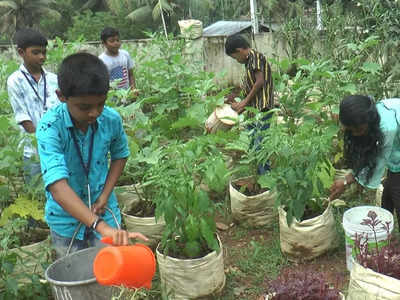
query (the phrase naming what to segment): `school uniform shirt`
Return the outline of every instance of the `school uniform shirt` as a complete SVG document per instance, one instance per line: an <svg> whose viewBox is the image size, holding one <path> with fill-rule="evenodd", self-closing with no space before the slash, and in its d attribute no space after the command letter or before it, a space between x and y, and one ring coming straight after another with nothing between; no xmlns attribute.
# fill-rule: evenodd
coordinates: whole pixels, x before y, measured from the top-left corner
<svg viewBox="0 0 400 300"><path fill-rule="evenodd" d="M245 65L246 72L244 82L244 84L246 95L249 94L256 81L256 73L259 72L263 73L264 77L264 83L250 103L251 106L256 108L261 111L265 111L273 108L274 103L273 94L273 83L272 79L271 68L266 59L264 55L250 48L249 52L248 59Z"/></svg>
<svg viewBox="0 0 400 300"><path fill-rule="evenodd" d="M103 190L109 169L109 159L114 160L127 158L130 154L126 135L124 131L120 115L113 108L106 107L93 126L90 126L85 134L74 126L65 102L45 114L40 122L36 133L40 160L47 202L45 208L45 219L51 230L64 237L71 237L80 222L74 218L55 201L48 189L50 185L61 179L66 179L69 185L89 208L89 203L86 174L83 167L70 130L75 133L76 139L85 164L88 164L92 134L94 133L91 162L90 163L89 178L91 201L93 205ZM113 191L108 200L107 207L112 210L120 224L121 218L115 193ZM109 226L117 227L115 222L110 212L106 210L103 218ZM85 226L81 226L76 238L82 240L84 236Z"/></svg>
<svg viewBox="0 0 400 300"><path fill-rule="evenodd" d="M383 148L381 153L377 158L376 167L368 183L366 179L368 169L364 168L356 179L361 185L372 189L378 188L386 168L387 168L392 172L396 173L400 172L400 102L400 98L394 98L390 99L386 99L379 102L376 105L377 110L380 117L380 128L384 136Z"/></svg>
<svg viewBox="0 0 400 300"><path fill-rule="evenodd" d="M31 121L36 128L41 118L48 108L49 109L59 104L61 104L55 92L58 87L57 79L56 75L43 69L46 80L46 97L44 97L44 80L43 75L37 83L36 81L23 64L21 64L18 70L9 76L7 83L8 95L14 114L15 119L18 124L20 124L24 121ZM22 141L24 148L24 157L29 158L38 153L36 149L31 143L31 139L27 138ZM21 124L20 129L24 132L26 131ZM44 98L46 98L46 103L44 103Z"/></svg>
<svg viewBox="0 0 400 300"><path fill-rule="evenodd" d="M117 85L118 89L127 89L130 87L129 82L129 76L128 71L134 67L134 63L130 56L128 52L120 48L117 56L108 56L105 52L99 55L99 57L106 65L109 72L110 78L110 83L117 80L119 81Z"/></svg>

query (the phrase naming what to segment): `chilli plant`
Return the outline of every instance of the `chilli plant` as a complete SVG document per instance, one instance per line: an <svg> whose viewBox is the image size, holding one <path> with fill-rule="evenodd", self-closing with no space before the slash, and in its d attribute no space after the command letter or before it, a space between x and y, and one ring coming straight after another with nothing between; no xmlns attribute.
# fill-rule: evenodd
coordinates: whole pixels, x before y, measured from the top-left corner
<svg viewBox="0 0 400 300"><path fill-rule="evenodd" d="M196 258L201 257L213 250L219 251L219 244L216 236L215 205L210 199L208 193L200 187L202 182L211 182L205 178L210 175L210 164L214 164L218 158L223 156L211 141L214 137L202 136L183 144L179 143L169 145L163 151L164 157L162 162L153 166L153 179L156 186L157 194L154 200L156 204L156 217L161 215L165 218L166 225L160 247L162 253L179 258ZM226 177L220 174L221 177Z"/></svg>
<svg viewBox="0 0 400 300"><path fill-rule="evenodd" d="M333 127L316 126L315 122L309 120L303 122L294 133L291 133L287 127L273 122L270 129L266 131L261 149L257 155L267 157L271 162L272 166L271 171L264 175L259 180L261 186L275 189L277 193L276 201L278 206L283 206L287 213L287 221L289 226L294 218L300 221L321 214L326 206L326 203L323 198L327 196L327 191L333 181L334 173L334 169L329 159L332 151L332 139L336 132Z"/></svg>

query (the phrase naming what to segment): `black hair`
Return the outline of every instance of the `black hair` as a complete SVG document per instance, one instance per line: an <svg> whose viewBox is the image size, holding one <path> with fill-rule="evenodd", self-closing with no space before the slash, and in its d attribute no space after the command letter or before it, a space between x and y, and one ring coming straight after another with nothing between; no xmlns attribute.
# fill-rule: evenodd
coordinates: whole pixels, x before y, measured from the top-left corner
<svg viewBox="0 0 400 300"><path fill-rule="evenodd" d="M29 47L36 46L46 47L48 43L46 37L41 33L33 29L27 28L26 29L22 29L16 32L14 39L14 41L18 48L25 49Z"/></svg>
<svg viewBox="0 0 400 300"><path fill-rule="evenodd" d="M368 96L358 95L352 95L344 98L340 104L339 119L342 124L347 127L348 126L356 127L367 124L368 127L366 136L353 136L349 130L345 130L344 135L344 157L347 167L352 168L356 178L364 168L367 171L366 176L367 183L368 183L376 167L376 162L377 158L381 152L383 147L384 136L380 128L380 117L373 99Z"/></svg>
<svg viewBox="0 0 400 300"><path fill-rule="evenodd" d="M109 89L109 74L106 66L98 57L88 53L80 52L69 56L64 59L58 69L58 86L63 96L67 98L76 96L97 95L106 95Z"/></svg>
<svg viewBox="0 0 400 300"><path fill-rule="evenodd" d="M250 46L248 42L245 38L238 34L233 35L229 36L228 37L225 43L225 51L227 55L230 55L237 52L237 48L241 48L246 49L250 48Z"/></svg>
<svg viewBox="0 0 400 300"><path fill-rule="evenodd" d="M117 29L110 27L105 27L102 31L100 37L103 43L105 43L109 37L119 36L119 31Z"/></svg>

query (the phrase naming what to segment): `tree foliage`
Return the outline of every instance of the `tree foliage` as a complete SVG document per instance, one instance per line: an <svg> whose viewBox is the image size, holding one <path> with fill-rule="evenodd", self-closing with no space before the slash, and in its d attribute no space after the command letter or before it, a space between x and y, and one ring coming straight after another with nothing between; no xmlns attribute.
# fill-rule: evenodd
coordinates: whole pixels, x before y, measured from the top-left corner
<svg viewBox="0 0 400 300"><path fill-rule="evenodd" d="M9 1L0 1L0 8L4 8L4 12L0 19L0 31L9 33L22 28L27 27L32 27L35 25L39 24L41 18L46 17L56 19L60 19L61 17L60 13L56 10L51 7L55 4L55 0L32 0L28 1L20 0L16 0L12 1L8 0Z"/></svg>

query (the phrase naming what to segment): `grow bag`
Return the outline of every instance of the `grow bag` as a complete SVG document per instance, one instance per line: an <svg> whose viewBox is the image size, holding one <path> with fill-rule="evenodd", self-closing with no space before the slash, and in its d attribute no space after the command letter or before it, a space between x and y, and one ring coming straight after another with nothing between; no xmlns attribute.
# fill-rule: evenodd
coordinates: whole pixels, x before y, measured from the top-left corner
<svg viewBox="0 0 400 300"><path fill-rule="evenodd" d="M163 218L160 218L157 222L155 217L140 217L129 215L125 213L122 213L122 217L125 223L127 231L139 232L145 235L150 241L145 242L141 241L141 243L148 245L154 248L160 240L162 236L165 226L165 222Z"/></svg>
<svg viewBox="0 0 400 300"><path fill-rule="evenodd" d="M121 211L125 211L125 212L129 211L139 202L139 198L137 194L136 190L140 188L138 184L132 184L134 185L116 186L114 189Z"/></svg>
<svg viewBox="0 0 400 300"><path fill-rule="evenodd" d="M189 19L187 20L180 20L179 19L178 24L180 28L181 34L184 38L192 39L196 39L202 36L203 32L203 25L201 21L199 20Z"/></svg>
<svg viewBox="0 0 400 300"><path fill-rule="evenodd" d="M358 263L354 261L350 277L347 300L352 300L400 300L400 280L376 272L368 268L363 267Z"/></svg>
<svg viewBox="0 0 400 300"><path fill-rule="evenodd" d="M325 211L319 216L299 222L295 218L290 227L287 225L286 213L283 207L279 207L280 246L282 251L290 261L310 260L321 255L330 249L336 246L337 239L337 235L335 227L335 222L330 204L329 204Z"/></svg>
<svg viewBox="0 0 400 300"><path fill-rule="evenodd" d="M214 133L220 130L224 131L229 130L232 126L236 124L238 119L238 115L236 111L233 110L229 104L224 104L223 106L219 107L217 107L214 111L208 118L205 123L205 128L208 133Z"/></svg>
<svg viewBox="0 0 400 300"><path fill-rule="evenodd" d="M269 191L264 192L258 195L252 196L247 196L243 194L233 187L231 182L229 188L230 192L231 208L232 215L235 220L239 222L245 222L249 225L255 227L262 226L270 224L275 224L278 213L274 205L275 203L276 193Z"/></svg>
<svg viewBox="0 0 400 300"><path fill-rule="evenodd" d="M164 255L159 250L159 245L157 248L156 253L159 269L161 281L162 293L170 300L181 300L194 299L218 293L222 290L225 284L226 277L224 272L223 253L222 244L218 236L220 249L219 253L214 251L201 258L193 259L179 259Z"/></svg>
<svg viewBox="0 0 400 300"><path fill-rule="evenodd" d="M18 255L19 257L18 263L16 264L11 277L17 278L22 274L31 275L35 274L43 278L44 271L43 262L50 262L50 238L48 237L42 241L28 245L17 248L10 249L9 251ZM23 283L30 282L30 279L28 277L20 279L17 279L19 283ZM1 251L0 255L2 255Z"/></svg>

